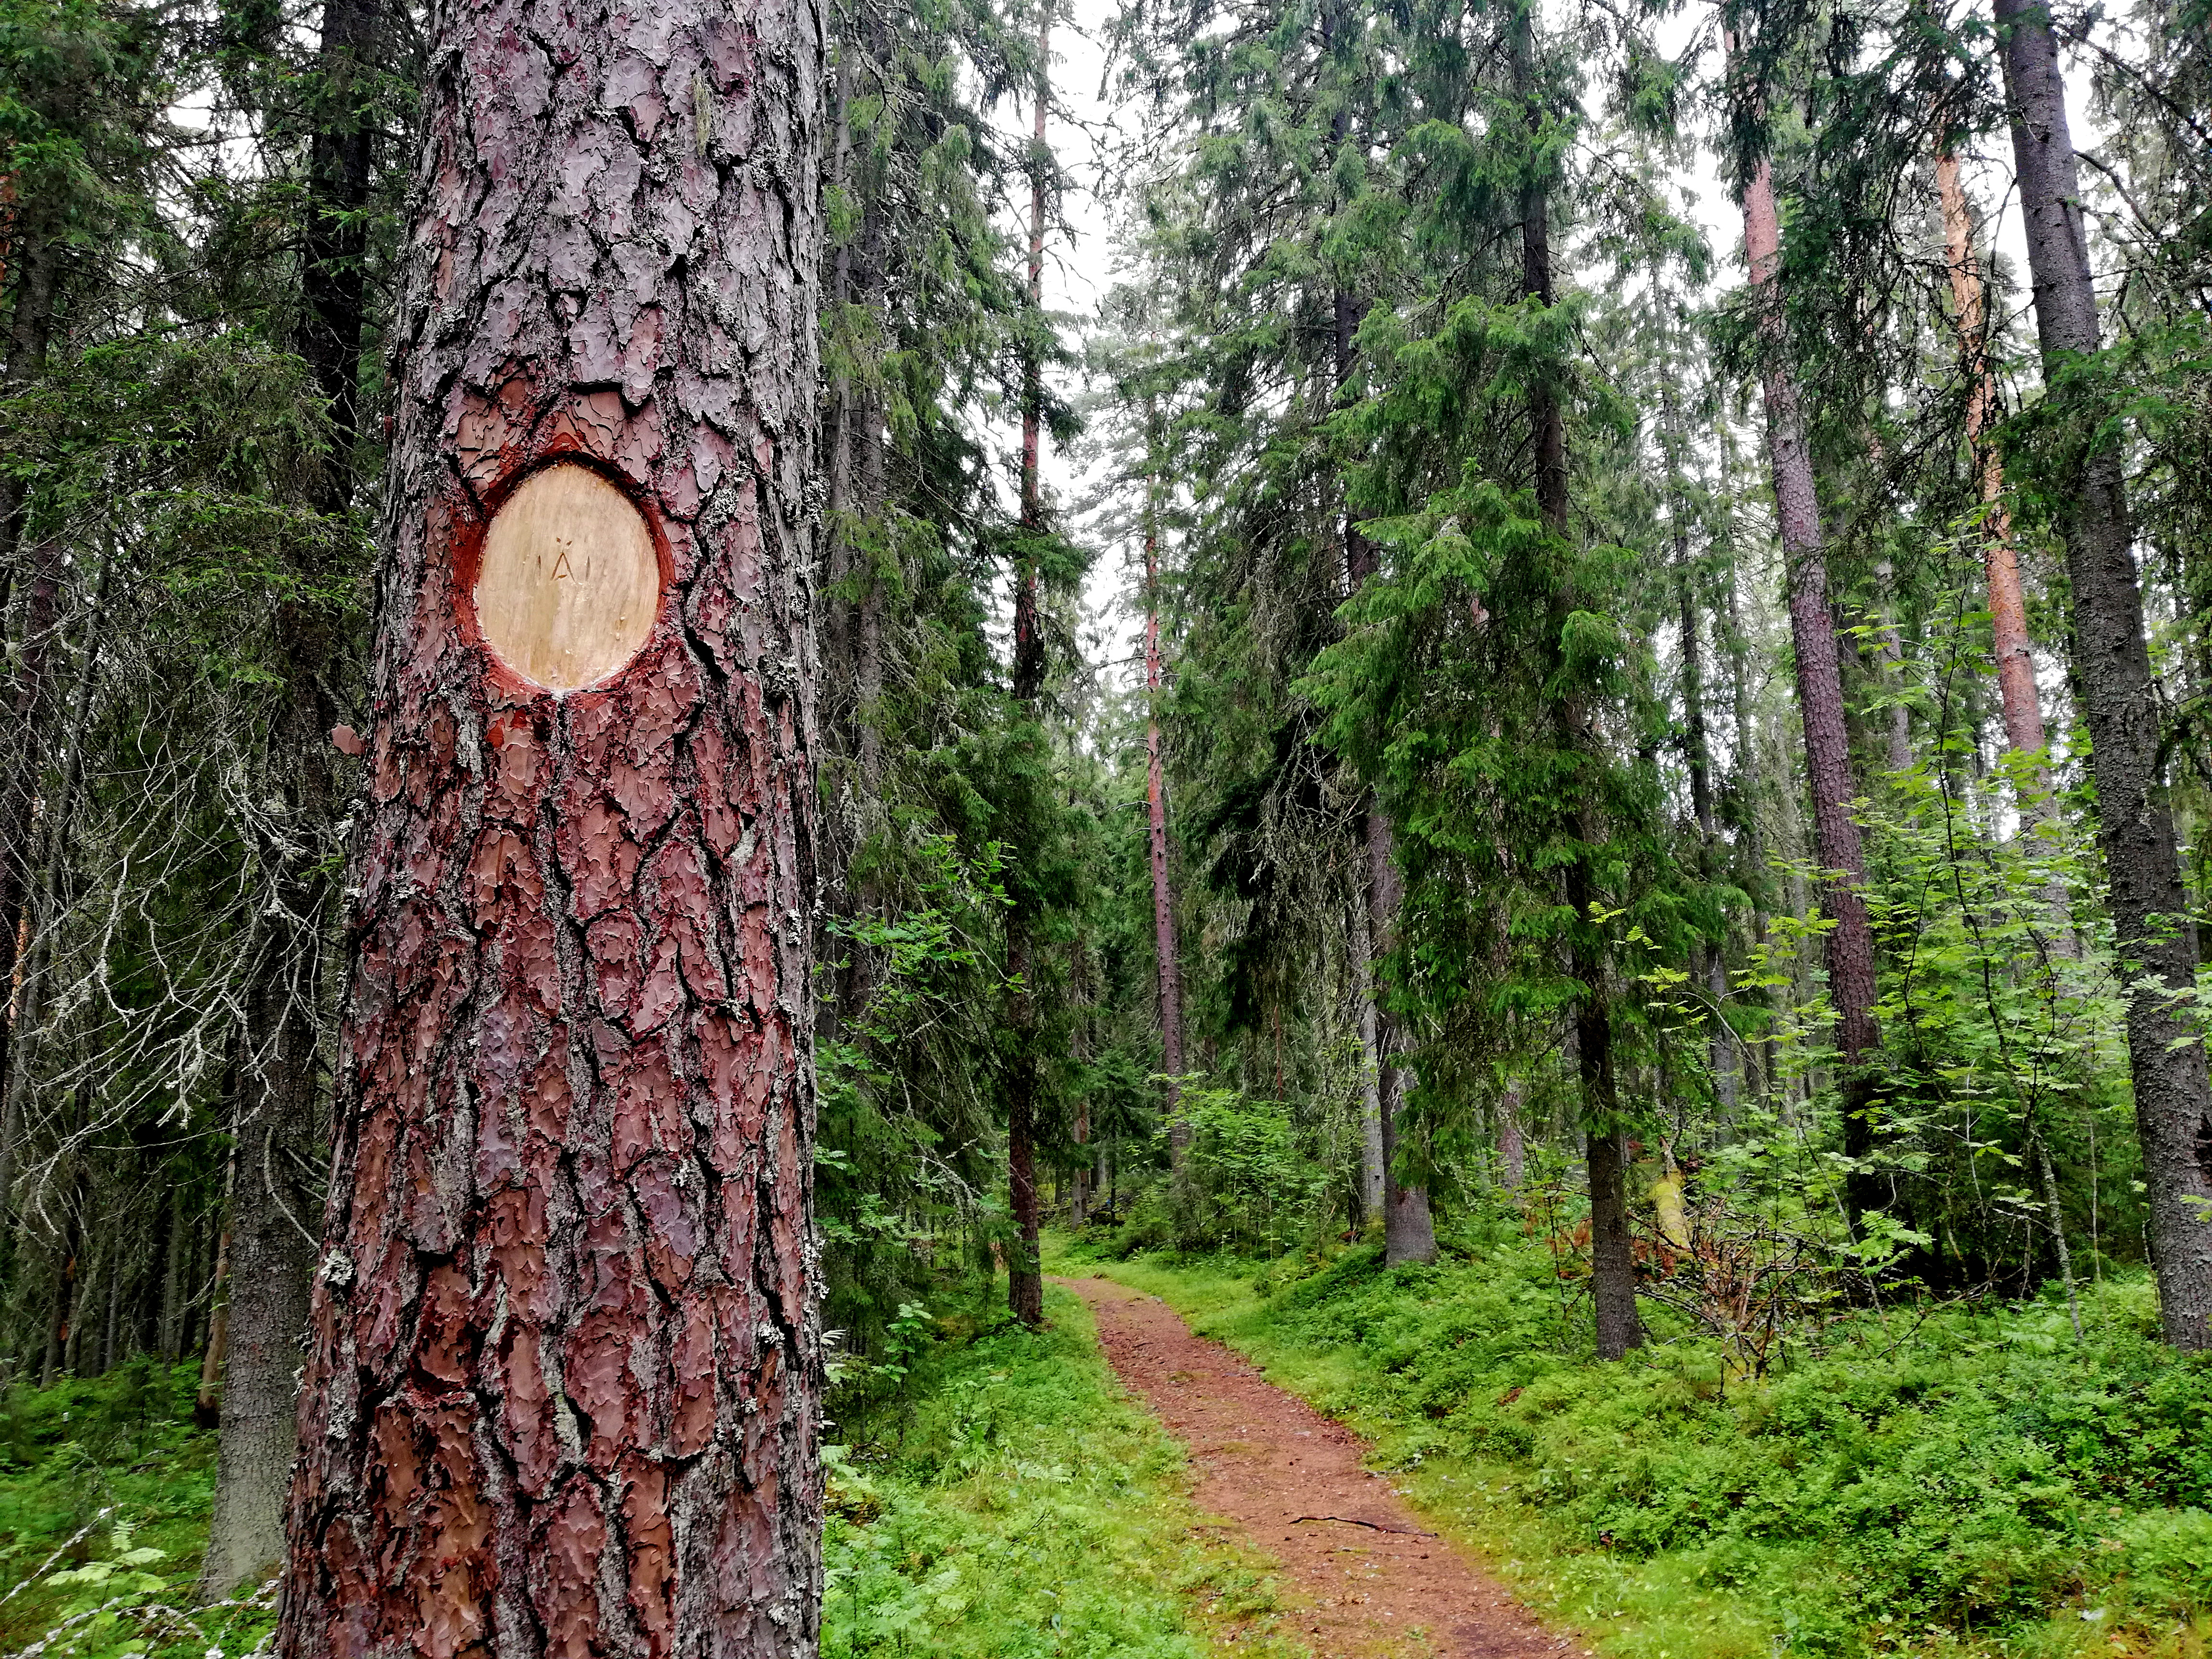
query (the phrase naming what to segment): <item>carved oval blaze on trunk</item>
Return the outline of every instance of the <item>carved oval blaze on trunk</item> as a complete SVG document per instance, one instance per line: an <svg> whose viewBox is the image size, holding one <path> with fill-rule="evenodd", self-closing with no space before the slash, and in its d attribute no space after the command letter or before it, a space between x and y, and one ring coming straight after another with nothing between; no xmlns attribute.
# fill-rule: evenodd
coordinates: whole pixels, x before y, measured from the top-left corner
<svg viewBox="0 0 2212 1659"><path fill-rule="evenodd" d="M651 532L641 513L615 484L582 465L560 462L528 476L495 512L485 535L472 594L477 627L487 647L503 665L534 684L558 691L575 690L607 678L628 665L645 644L659 618L662 573Z"/></svg>
<svg viewBox="0 0 2212 1659"><path fill-rule="evenodd" d="M368 740L348 923L354 959L343 1034L331 1200L312 1309L279 1649L285 1659L762 1659L813 1652L819 1600L818 1337L810 1243L812 655L803 599L809 553L822 24L812 0L444 0L432 8L422 157L395 333L398 374Z"/></svg>

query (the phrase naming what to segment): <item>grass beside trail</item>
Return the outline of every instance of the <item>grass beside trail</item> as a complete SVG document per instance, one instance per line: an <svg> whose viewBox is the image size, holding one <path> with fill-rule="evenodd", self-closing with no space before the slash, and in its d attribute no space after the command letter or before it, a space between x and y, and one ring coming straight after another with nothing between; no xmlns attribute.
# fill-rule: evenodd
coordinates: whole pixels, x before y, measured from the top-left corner
<svg viewBox="0 0 2212 1659"><path fill-rule="evenodd" d="M1376 1444L1376 1463L1449 1532L1480 1551L1533 1606L1583 1631L1615 1659L1727 1659L2000 1653L2031 1659L2202 1659L2212 1617L2212 1364L2161 1346L2149 1283L2137 1275L2085 1293L2086 1340L2076 1343L2062 1306L1854 1318L1826 1354L1757 1385L1726 1380L1712 1342L1676 1335L1610 1366L1595 1361L1546 1254L1502 1222L1431 1267L1383 1268L1376 1246L1274 1263L1143 1256L1121 1261L1057 1240L1050 1271L1095 1272L1154 1294Z"/></svg>
<svg viewBox="0 0 2212 1659"><path fill-rule="evenodd" d="M896 1655L974 1656L975 1659L1194 1659L1226 1650L1291 1659L1307 1650L1276 1632L1273 1592L1263 1558L1194 1530L1201 1517L1187 1496L1183 1453L1152 1418L1121 1393L1098 1347L1089 1311L1072 1293L1048 1287L1048 1330L1034 1334L1007 1328L969 1339L956 1328L918 1360L908 1409L876 1413L872 1445L832 1458L823 1645L824 1659Z"/></svg>
<svg viewBox="0 0 2212 1659"><path fill-rule="evenodd" d="M823 1650L826 1659L922 1655L1006 1659L1193 1659L1231 1651L1295 1659L1306 1650L1274 1634L1272 1589L1261 1559L1198 1533L1179 1447L1114 1384L1080 1300L1052 1290L1045 1333L1002 1329L977 1336L957 1320L939 1326L907 1376L903 1400L848 1428L857 1444L831 1451ZM197 1364L168 1370L137 1364L97 1380L13 1390L0 1403L0 1655L17 1653L55 1632L46 1659L233 1659L252 1650L274 1624L265 1605L204 1613L191 1606L213 1490L215 1437L191 1423Z"/></svg>

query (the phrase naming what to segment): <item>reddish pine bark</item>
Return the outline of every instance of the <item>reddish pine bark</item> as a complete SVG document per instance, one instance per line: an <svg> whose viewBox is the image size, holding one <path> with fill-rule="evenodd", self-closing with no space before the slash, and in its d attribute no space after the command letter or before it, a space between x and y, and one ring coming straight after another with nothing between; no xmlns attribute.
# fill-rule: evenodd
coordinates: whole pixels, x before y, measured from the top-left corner
<svg viewBox="0 0 2212 1659"><path fill-rule="evenodd" d="M2194 987L2198 960L2161 769L2158 709L2118 447L2082 436L2071 489L2062 491L2076 673L2091 743L2100 828L2119 955L2129 966L2128 1028L2137 1124L2151 1205L2151 1241L2166 1340L2185 1351L2212 1347L2212 1097L2202 1038L2183 1008ZM2100 329L2057 51L2045 8L2029 0L1994 0L2045 381L2055 383L2072 359L2100 349ZM2061 406L2075 394L2054 386Z"/></svg>
<svg viewBox="0 0 2212 1659"><path fill-rule="evenodd" d="M407 258L362 829L348 890L354 965L338 1056L338 1122L301 1413L279 1651L285 1656L792 1656L812 1651L819 1602L818 1341L811 1241L811 656L803 611L813 421L822 25L811 5L769 0L702 11L676 0L615 9L489 0L434 13L422 161ZM635 658L598 686L560 696L533 687L489 658L471 616L472 565L491 513L533 468L557 459L594 469L627 495L653 533L664 577L658 620Z"/></svg>
<svg viewBox="0 0 2212 1659"><path fill-rule="evenodd" d="M1796 382L1788 363L1779 293L1780 234L1770 164L1762 159L1742 192L1746 249L1765 353L1762 377L1771 472L1785 568L1796 678L1813 806L1823 911L1833 924L1825 944L1830 997L1838 1018L1837 1041L1842 1055L1844 1152L1854 1160L1864 1160L1875 1149L1873 1062L1879 1050L1873 941L1863 894L1865 869L1858 826L1850 813L1856 791L1850 770L1838 644L1829 606L1823 532L1810 457L1804 436ZM1855 1173L1846 1177L1846 1205L1853 1218L1879 1204L1876 1183L1869 1174Z"/></svg>
<svg viewBox="0 0 2212 1659"><path fill-rule="evenodd" d="M1969 381L1965 434L1986 514L1984 527L1985 570L1993 628L1993 645L2003 720L2010 748L2024 754L2040 754L2046 742L2027 629L2023 592L2009 514L2004 504L2003 463L1987 430L1997 410L1997 388L1986 334L1984 296L1972 242L1972 215L1954 155L1947 147L1936 155L1936 172L1946 234L1947 264L1954 302L1960 348Z"/></svg>
<svg viewBox="0 0 2212 1659"><path fill-rule="evenodd" d="M1016 1053L1010 1076L1008 1148L1009 1201L1017 1235L1009 1263L1009 1307L1019 1320L1033 1327L1042 1323L1041 1209L1036 1175L1035 1142L1041 1079L1036 1048L1036 1009L1031 982L1036 920L1033 900L1018 899L1009 918L1009 972L1021 985L1015 997ZM1039 606L1038 571L1033 551L1025 544L1015 575L1013 692L1033 732L1039 715L1045 664ZM1046 201L1044 164L1048 97L1049 9L1040 21L1036 81L1027 295L1033 328L1042 329L1042 280ZM1045 532L1040 476L1042 395L1041 342L1032 335L1025 361L1021 488L1023 529L1026 544Z"/></svg>

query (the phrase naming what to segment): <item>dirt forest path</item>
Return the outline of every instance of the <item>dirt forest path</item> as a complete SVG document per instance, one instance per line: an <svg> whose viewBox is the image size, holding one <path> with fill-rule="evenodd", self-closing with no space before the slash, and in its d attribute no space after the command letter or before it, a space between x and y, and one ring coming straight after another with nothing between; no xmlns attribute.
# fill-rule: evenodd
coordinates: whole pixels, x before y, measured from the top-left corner
<svg viewBox="0 0 2212 1659"><path fill-rule="evenodd" d="M1115 1372L1189 1448L1199 1505L1234 1522L1253 1546L1281 1561L1292 1591L1285 1621L1324 1659L1552 1659L1583 1651L1578 1643L1551 1631L1452 1545L1432 1534L1383 1479L1362 1467L1362 1444L1348 1430L1262 1378L1252 1364L1220 1344L1195 1336L1177 1315L1157 1297L1097 1278L1060 1279L1092 1309L1104 1351Z"/></svg>

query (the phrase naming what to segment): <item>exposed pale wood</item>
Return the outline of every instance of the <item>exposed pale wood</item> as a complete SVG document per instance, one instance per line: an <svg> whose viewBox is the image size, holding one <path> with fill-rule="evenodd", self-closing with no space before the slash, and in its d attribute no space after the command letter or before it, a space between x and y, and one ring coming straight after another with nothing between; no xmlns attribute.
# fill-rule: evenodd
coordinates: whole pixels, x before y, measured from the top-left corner
<svg viewBox="0 0 2212 1659"><path fill-rule="evenodd" d="M495 514L486 537L475 593L478 625L486 643L501 661L533 684L564 692L606 678L626 665L647 641L657 617L661 575L647 526L639 512L617 488L589 468L563 462L528 478Z"/></svg>

